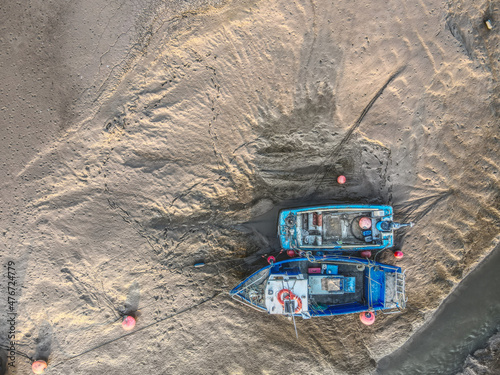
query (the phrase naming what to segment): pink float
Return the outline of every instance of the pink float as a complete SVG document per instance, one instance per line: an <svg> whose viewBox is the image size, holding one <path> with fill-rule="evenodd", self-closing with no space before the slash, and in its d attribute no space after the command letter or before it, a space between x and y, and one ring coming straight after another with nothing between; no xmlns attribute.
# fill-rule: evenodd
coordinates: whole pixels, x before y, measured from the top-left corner
<svg viewBox="0 0 500 375"><path fill-rule="evenodd" d="M402 259L403 257L403 252L401 251L395 251L394 253L394 257L397 259Z"/></svg>
<svg viewBox="0 0 500 375"><path fill-rule="evenodd" d="M344 184L346 181L346 177L344 175L340 175L339 177L338 175L337 182L340 184Z"/></svg>
<svg viewBox="0 0 500 375"><path fill-rule="evenodd" d="M47 367L47 363L43 360L38 360L32 363L32 371L36 374L43 374L45 370Z"/></svg>
<svg viewBox="0 0 500 375"><path fill-rule="evenodd" d="M129 331L133 329L135 327L136 321L134 317L130 316L126 316L122 322L122 327L125 331Z"/></svg>
<svg viewBox="0 0 500 375"><path fill-rule="evenodd" d="M360 255L362 256L360 257L366 258L370 258L371 256L371 251L369 250L363 250L365 251L361 251Z"/></svg>
<svg viewBox="0 0 500 375"><path fill-rule="evenodd" d="M372 222L370 218L368 217L361 217L359 221L359 225L361 229L366 230L370 229L372 226Z"/></svg>
<svg viewBox="0 0 500 375"><path fill-rule="evenodd" d="M375 314L372 312L366 311L368 312L362 312L360 315L360 319L363 324L368 325L372 325L375 321Z"/></svg>

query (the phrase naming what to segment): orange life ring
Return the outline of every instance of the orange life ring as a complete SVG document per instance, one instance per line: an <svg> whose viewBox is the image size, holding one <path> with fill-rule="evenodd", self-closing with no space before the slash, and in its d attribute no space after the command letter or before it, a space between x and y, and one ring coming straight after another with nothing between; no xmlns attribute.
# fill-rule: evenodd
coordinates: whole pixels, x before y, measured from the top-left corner
<svg viewBox="0 0 500 375"><path fill-rule="evenodd" d="M292 293L289 289L283 289L278 292L277 297L278 302L282 305L284 305L284 302L282 297L284 293L287 293L289 297Z"/></svg>
<svg viewBox="0 0 500 375"><path fill-rule="evenodd" d="M294 312L296 314L300 313L302 309L302 302L301 298L290 291L290 290L286 289L282 289L278 294L277 296L278 302L282 305L284 305L284 301L283 298L291 300L295 300L297 305L297 306ZM287 294L283 297L283 293L284 295L285 293Z"/></svg>

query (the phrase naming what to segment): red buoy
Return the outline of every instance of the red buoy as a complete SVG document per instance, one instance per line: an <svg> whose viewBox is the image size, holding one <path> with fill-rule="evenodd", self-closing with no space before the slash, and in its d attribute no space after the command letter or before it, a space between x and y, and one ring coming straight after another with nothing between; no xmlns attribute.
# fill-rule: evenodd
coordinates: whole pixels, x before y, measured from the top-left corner
<svg viewBox="0 0 500 375"><path fill-rule="evenodd" d="M125 331L129 331L133 329L135 327L136 321L134 317L130 316L126 316L122 322L122 327Z"/></svg>
<svg viewBox="0 0 500 375"><path fill-rule="evenodd" d="M372 222L370 218L368 217L361 217L359 221L359 225L361 229L366 230L370 229L372 226Z"/></svg>
<svg viewBox="0 0 500 375"><path fill-rule="evenodd" d="M36 374L43 374L44 371L47 367L47 363L43 360L38 360L32 363L32 371Z"/></svg>
<svg viewBox="0 0 500 375"><path fill-rule="evenodd" d="M293 250L287 250L287 255L290 257L295 257L296 255L295 251Z"/></svg>
<svg viewBox="0 0 500 375"><path fill-rule="evenodd" d="M360 255L362 256L360 257L366 258L370 258L371 256L371 251L369 250L363 250L365 251L361 251Z"/></svg>
<svg viewBox="0 0 500 375"><path fill-rule="evenodd" d="M339 177L338 175L337 182L340 184L344 184L346 181L346 177L344 175L340 175Z"/></svg>
<svg viewBox="0 0 500 375"><path fill-rule="evenodd" d="M276 260L277 259L273 256L269 256L267 259L268 263L272 265Z"/></svg>
<svg viewBox="0 0 500 375"><path fill-rule="evenodd" d="M395 251L394 253L394 257L397 259L402 259L403 257L403 252L398 250L399 251Z"/></svg>
<svg viewBox="0 0 500 375"><path fill-rule="evenodd" d="M368 325L372 325L375 321L375 314L372 312L368 311L366 312L362 312L360 315L360 319L363 324Z"/></svg>

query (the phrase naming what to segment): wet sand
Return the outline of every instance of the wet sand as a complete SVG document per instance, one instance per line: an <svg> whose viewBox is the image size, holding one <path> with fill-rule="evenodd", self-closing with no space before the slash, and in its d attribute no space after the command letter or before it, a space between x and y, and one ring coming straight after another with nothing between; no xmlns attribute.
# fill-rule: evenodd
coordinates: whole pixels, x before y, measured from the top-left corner
<svg viewBox="0 0 500 375"><path fill-rule="evenodd" d="M122 373L124 368L129 374L294 373L373 374L379 360L398 349L433 316L440 304L497 245L499 237L498 128L499 96L499 8L489 1L423 2L369 1L346 2L310 1L188 1L108 4L58 1L7 5L1 9L0 36L2 150L1 187L2 265L15 264L16 364L8 373L29 373L30 362L21 355L46 358L50 374ZM398 235L397 245L406 255L398 264L407 269L408 308L400 315L380 316L372 327L364 327L355 316L297 321L298 341L290 321L256 312L231 300L226 291L263 264L262 255L278 250L272 215L280 207L320 202L383 203L393 205L397 221L414 221L416 226ZM123 314L138 314L136 330L127 336L119 325ZM8 344L8 309L4 310L0 328L2 348ZM339 173L348 177L345 186L335 183ZM0 288L0 300L8 301L8 288ZM389 251L379 260L395 263ZM491 19L493 28L489 31L484 20ZM203 260L204 268L192 267Z"/></svg>

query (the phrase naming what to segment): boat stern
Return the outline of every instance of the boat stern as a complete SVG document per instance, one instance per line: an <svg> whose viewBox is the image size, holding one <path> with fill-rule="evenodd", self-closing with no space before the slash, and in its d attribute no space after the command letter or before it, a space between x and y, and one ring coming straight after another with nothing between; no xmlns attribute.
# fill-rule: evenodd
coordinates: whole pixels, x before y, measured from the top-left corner
<svg viewBox="0 0 500 375"><path fill-rule="evenodd" d="M402 268L386 265L381 265L374 267L370 267L365 274L365 294L367 297L369 307L374 310L383 310L389 312L404 309L406 305L405 288L405 272L400 269Z"/></svg>
<svg viewBox="0 0 500 375"><path fill-rule="evenodd" d="M402 310L406 307L405 284L405 272L400 269L393 272L387 272L385 278L385 284L384 309L393 309Z"/></svg>
<svg viewBox="0 0 500 375"><path fill-rule="evenodd" d="M268 314L287 315L303 315L308 313L308 280L301 275L294 276L275 274L268 279L265 292L265 302Z"/></svg>

